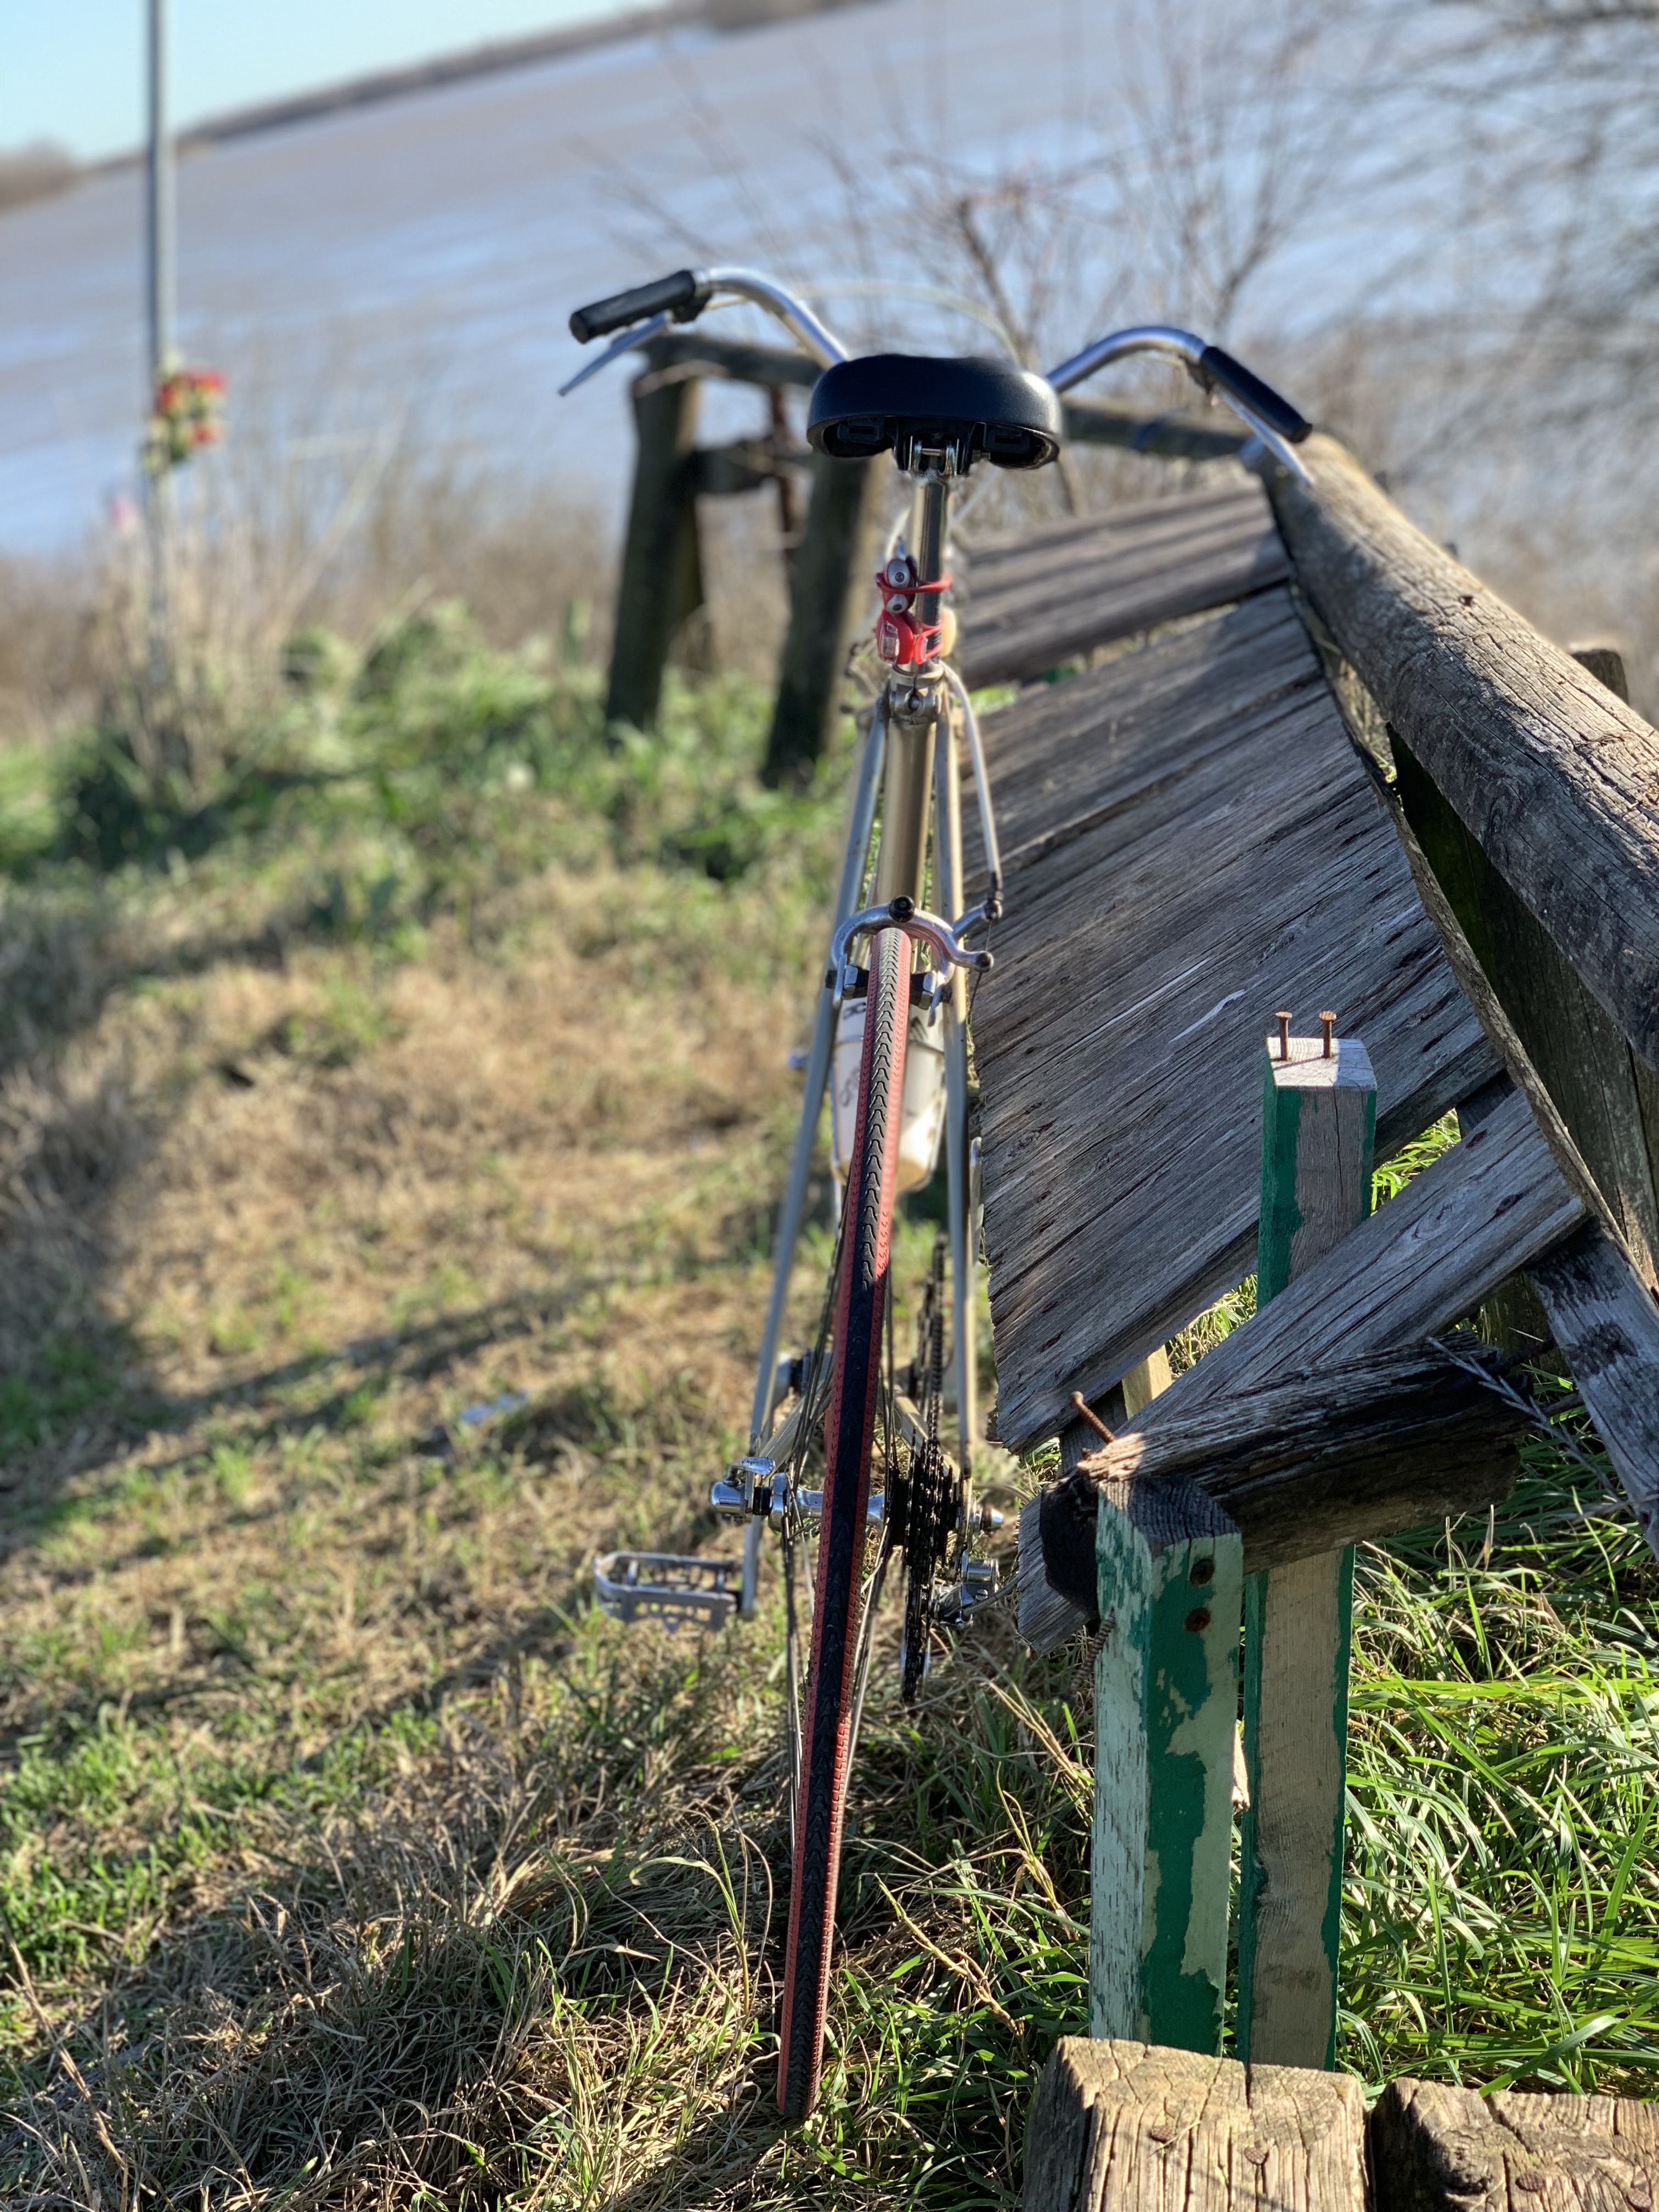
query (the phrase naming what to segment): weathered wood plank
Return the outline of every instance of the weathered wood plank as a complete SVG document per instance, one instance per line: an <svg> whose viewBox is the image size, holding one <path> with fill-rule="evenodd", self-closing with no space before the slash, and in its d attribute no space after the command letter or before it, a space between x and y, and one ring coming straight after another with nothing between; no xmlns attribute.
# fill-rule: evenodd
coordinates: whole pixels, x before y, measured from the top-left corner
<svg viewBox="0 0 1659 2212"><path fill-rule="evenodd" d="M1107 1629L1095 1660L1096 1756L1090 1960L1091 2033L1097 2036L1140 2034L1186 2050L1219 2050L1226 1984L1232 1787L1243 1589L1242 1542L1230 1519L1191 1484L1129 1480L1100 1483L1097 1543L1098 1610Z"/></svg>
<svg viewBox="0 0 1659 2212"><path fill-rule="evenodd" d="M959 658L968 681L978 686L1039 674L1073 655L1178 617L1241 599L1282 581L1289 568L1266 501L1246 479L1225 493L1152 502L1014 543L991 541L966 553L957 597L962 627Z"/></svg>
<svg viewBox="0 0 1659 2212"><path fill-rule="evenodd" d="M1180 410L1149 418L1142 410L1123 404L1067 397L1062 401L1067 442L1112 445L1168 459L1217 459L1237 453L1247 439L1224 416L1213 418Z"/></svg>
<svg viewBox="0 0 1659 2212"><path fill-rule="evenodd" d="M1659 1311L1626 1258L1593 1223L1532 1267L1529 1274L1545 1309L1553 1336L1601 1437L1650 1549L1659 1555Z"/></svg>
<svg viewBox="0 0 1659 2212"><path fill-rule="evenodd" d="M1421 1341L1469 1313L1508 1275L1563 1243L1584 1218L1585 1207L1568 1188L1521 1094L1510 1090L1480 1127L1422 1172L1407 1188L1183 1375L1130 1425L1141 1431L1176 1420L1295 1369L1313 1371L1370 1353Z"/></svg>
<svg viewBox="0 0 1659 2212"><path fill-rule="evenodd" d="M862 615L878 605L872 581L878 558L875 543L878 479L872 462L838 460L814 454L811 501L795 566L788 626L780 664L778 686L763 769L763 780L773 787L809 778L839 724L847 653Z"/></svg>
<svg viewBox="0 0 1659 2212"><path fill-rule="evenodd" d="M1397 789L1408 819L1484 971L1651 1285L1659 1279L1659 1205L1656 1205L1653 1143L1659 1143L1659 1125L1650 1140L1644 1122L1634 1054L1610 1014L1592 997L1547 933L1504 882L1403 741L1395 742Z"/></svg>
<svg viewBox="0 0 1659 2212"><path fill-rule="evenodd" d="M1487 2097L1472 2089L1401 2078L1387 2085L1370 2118L1370 2140L1378 2212L1647 2212L1659 2194L1659 2106L1632 2100L1498 2091ZM1064 2138L1068 2112L1055 2134L1056 2145Z"/></svg>
<svg viewBox="0 0 1659 2212"><path fill-rule="evenodd" d="M1000 1435L1024 1444L1066 1421L1073 1389L1091 1401L1252 1266L1258 1134L1255 1045L1273 1007L1338 1008L1345 1029L1365 1033L1378 1077L1380 1146L1401 1143L1487 1076L1495 1059L1450 976L1398 848L1285 596L1275 592L989 717L986 735L1001 817L1011 815L1008 912L975 1006L986 1170L986 1236L998 1348ZM1206 1145L1182 1147L1175 1103L1200 1085L1210 1100Z"/></svg>
<svg viewBox="0 0 1659 2212"><path fill-rule="evenodd" d="M1316 435L1301 449L1312 483L1276 476L1274 506L1303 589L1391 726L1398 731L1514 892L1540 921L1649 1067L1659 1067L1659 733L1410 523L1334 440Z"/></svg>
<svg viewBox="0 0 1659 2212"><path fill-rule="evenodd" d="M1425 904L1451 966L1507 1073L1511 1094L1524 1097L1561 1174L1588 1217L1583 1230L1532 1273L1534 1289L1550 1293L1543 1310L1552 1334L1559 1328L1571 1345L1566 1361L1578 1385L1650 1547L1659 1556L1659 1314L1613 1214L1481 967L1402 810L1396 802L1390 813ZM1504 1091L1495 1085L1468 1101L1461 1112L1467 1133L1474 1131ZM1638 1079L1653 1079L1638 1062Z"/></svg>
<svg viewBox="0 0 1659 2212"><path fill-rule="evenodd" d="M811 387L822 372L818 365L796 349L722 339L690 330L665 332L650 342L649 355L656 371L691 371L695 376L775 387Z"/></svg>
<svg viewBox="0 0 1659 2212"><path fill-rule="evenodd" d="M1027 2122L1024 2212L1366 2212L1365 2103L1359 2083L1349 2077L1267 2066L1246 2069L1237 2062L1120 2040L1062 2039L1040 2076Z"/></svg>
<svg viewBox="0 0 1659 2212"><path fill-rule="evenodd" d="M1097 1620L1094 1478L1194 1480L1240 1528L1247 1574L1392 1534L1413 1523L1481 1510L1506 1495L1516 1476L1515 1440L1528 1423L1493 1387L1427 1343L1311 1372L1298 1370L1144 1429L1126 1430L1109 1444L1082 1454L1071 1479L1048 1486L1022 1510L1018 1628L1036 1650L1051 1650ZM1490 1347L1461 1347L1494 1378L1499 1365Z"/></svg>
<svg viewBox="0 0 1659 2212"><path fill-rule="evenodd" d="M1249 1796L1242 1824L1237 2032L1241 2059L1320 2068L1334 2064L1346 1796L1346 1767L1353 1552L1346 1547L1250 1577L1245 1611L1243 1744ZM1266 1055L1257 1284L1259 1310L1343 1241L1370 1212L1376 1116L1376 1079L1361 1041L1334 1038L1328 1026L1322 1038L1268 1040Z"/></svg>

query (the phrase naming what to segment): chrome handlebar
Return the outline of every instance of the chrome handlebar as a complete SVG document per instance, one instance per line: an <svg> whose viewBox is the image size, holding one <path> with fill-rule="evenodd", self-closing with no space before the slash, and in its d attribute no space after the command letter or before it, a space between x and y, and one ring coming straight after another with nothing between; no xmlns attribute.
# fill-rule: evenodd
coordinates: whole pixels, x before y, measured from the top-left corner
<svg viewBox="0 0 1659 2212"><path fill-rule="evenodd" d="M1309 427L1297 410L1224 352L1196 334L1175 326L1154 325L1134 326L1105 336L1048 372L1047 381L1060 393L1073 389L1103 368L1139 354L1158 353L1178 361L1206 392L1220 391L1233 410L1281 466L1307 482L1309 472L1294 451L1291 441L1306 436ZM1264 419L1266 404L1280 413L1282 428Z"/></svg>
<svg viewBox="0 0 1659 2212"><path fill-rule="evenodd" d="M1175 359L1208 392L1219 392L1262 447L1285 468L1306 482L1309 473L1293 450L1310 427L1294 407L1242 364L1201 337L1173 325L1148 325L1127 328L1098 339L1050 371L1046 380L1057 393L1067 392L1105 368L1137 354L1156 353ZM736 266L679 273L678 278L637 289L640 307L653 304L677 281L684 296L620 331L610 345L559 389L565 397L623 353L641 346L674 323L695 319L717 295L755 304L786 327L803 351L823 369L850 358L849 350L798 295L757 270ZM618 311L627 313L635 296L625 294L601 305L611 319L597 323L594 336L616 327ZM578 309L572 329L586 343L584 319L596 311Z"/></svg>

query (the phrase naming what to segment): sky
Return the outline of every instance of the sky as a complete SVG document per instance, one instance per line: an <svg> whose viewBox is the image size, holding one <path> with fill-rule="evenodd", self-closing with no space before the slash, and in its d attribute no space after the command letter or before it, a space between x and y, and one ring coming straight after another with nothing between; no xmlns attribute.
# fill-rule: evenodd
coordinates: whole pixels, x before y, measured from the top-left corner
<svg viewBox="0 0 1659 2212"><path fill-rule="evenodd" d="M389 67L616 12L627 0L285 0L275 6L252 0L168 0L171 89L175 124ZM0 150L49 139L84 160L134 148L143 135L146 94L144 58L147 0L0 0Z"/></svg>

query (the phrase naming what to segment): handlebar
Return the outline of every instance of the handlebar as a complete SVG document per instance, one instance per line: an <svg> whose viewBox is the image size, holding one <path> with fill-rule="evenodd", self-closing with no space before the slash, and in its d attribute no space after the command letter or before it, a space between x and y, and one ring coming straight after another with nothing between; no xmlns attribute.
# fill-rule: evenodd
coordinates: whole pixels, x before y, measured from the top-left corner
<svg viewBox="0 0 1659 2212"><path fill-rule="evenodd" d="M760 273L742 267L681 270L574 310L568 325L580 343L620 331L611 346L562 387L562 397L624 351L644 343L673 322L690 323L721 295L759 306L788 329L804 351L823 368L849 358L848 350L800 299ZM1292 404L1227 352L1189 331L1166 325L1141 325L1102 337L1048 373L1047 382L1062 393L1119 360L1144 352L1160 352L1178 360L1206 391L1220 392L1248 428L1283 466L1305 479L1307 471L1291 448L1309 437L1311 426Z"/></svg>
<svg viewBox="0 0 1659 2212"><path fill-rule="evenodd" d="M1218 386L1293 444L1302 443L1310 434L1312 426L1292 404L1232 356L1213 344L1206 346L1200 356L1197 370L1200 379Z"/></svg>
<svg viewBox="0 0 1659 2212"><path fill-rule="evenodd" d="M1094 343L1048 373L1048 382L1062 393L1119 360L1146 352L1163 353L1179 361L1206 390L1221 390L1237 415L1284 466L1305 480L1308 472L1291 447L1308 438L1311 426L1291 403L1228 354L1194 334L1172 326L1144 325L1114 333Z"/></svg>
<svg viewBox="0 0 1659 2212"><path fill-rule="evenodd" d="M623 332L602 356L588 363L560 389L562 398L619 355L662 331L670 321L690 322L720 294L757 305L785 325L802 349L823 368L848 359L848 349L798 297L759 272L736 267L702 271L682 270L576 310L570 318L571 332L583 343L617 330Z"/></svg>
<svg viewBox="0 0 1659 2212"><path fill-rule="evenodd" d="M687 268L574 310L568 319L572 335L582 344L641 320L665 313L681 323L692 321L708 304L714 289L711 279Z"/></svg>

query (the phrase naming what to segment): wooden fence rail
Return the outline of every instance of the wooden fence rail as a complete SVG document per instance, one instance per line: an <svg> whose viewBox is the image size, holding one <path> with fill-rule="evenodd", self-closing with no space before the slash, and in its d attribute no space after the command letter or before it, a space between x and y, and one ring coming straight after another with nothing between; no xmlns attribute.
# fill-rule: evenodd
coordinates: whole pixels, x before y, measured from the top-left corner
<svg viewBox="0 0 1659 2212"><path fill-rule="evenodd" d="M1312 482L1276 474L1271 493L1301 586L1389 724L1421 763L1504 883L1545 929L1648 1069L1659 1071L1659 734L1568 653L1543 638L1457 561L1419 532L1335 440L1316 435L1302 449Z"/></svg>

